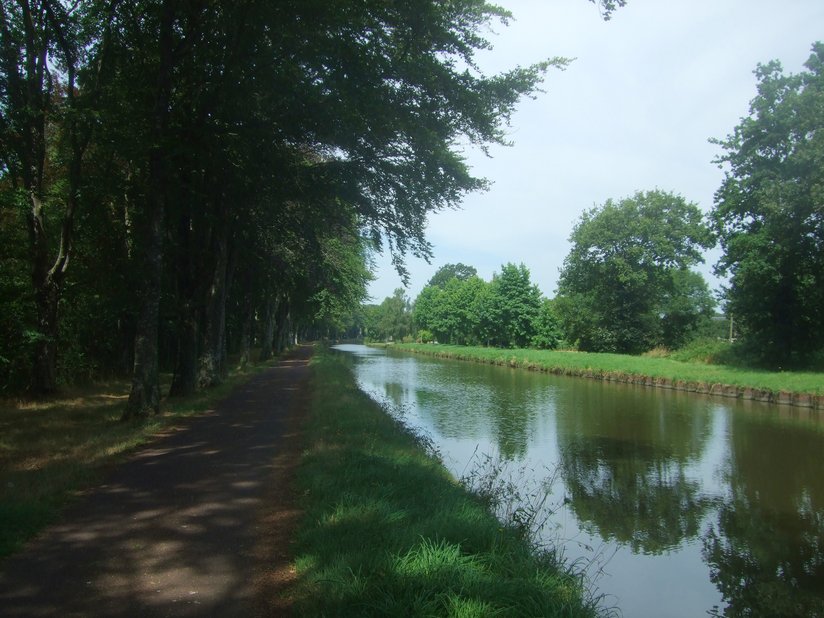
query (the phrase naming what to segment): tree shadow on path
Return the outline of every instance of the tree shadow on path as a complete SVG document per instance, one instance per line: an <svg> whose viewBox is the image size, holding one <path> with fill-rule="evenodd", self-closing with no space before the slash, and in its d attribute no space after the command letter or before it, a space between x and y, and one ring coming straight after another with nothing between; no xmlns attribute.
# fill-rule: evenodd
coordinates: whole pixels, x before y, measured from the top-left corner
<svg viewBox="0 0 824 618"><path fill-rule="evenodd" d="M303 401L301 390L308 377L311 348L303 347L238 389L212 411L186 421L183 427L138 450L129 461L116 468L102 485L91 490L65 513L62 522L45 530L19 554L5 561L0 572L0 616L251 616L279 611L277 604L259 595L261 583L269 580L268 591L277 590L265 573L288 562L288 541L265 529L272 521L286 530L297 513L271 497L287 492L289 464L284 454L292 450Z"/></svg>

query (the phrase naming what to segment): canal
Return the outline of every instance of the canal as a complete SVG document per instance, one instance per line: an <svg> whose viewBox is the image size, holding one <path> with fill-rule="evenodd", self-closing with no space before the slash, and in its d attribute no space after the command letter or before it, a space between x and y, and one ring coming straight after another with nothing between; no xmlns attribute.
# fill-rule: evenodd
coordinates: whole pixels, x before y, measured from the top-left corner
<svg viewBox="0 0 824 618"><path fill-rule="evenodd" d="M459 478L478 468L504 469L523 486L525 495L535 495L534 487L546 487L548 522L540 534L587 574L603 597L602 606L619 608L625 617L696 616L824 616L824 417L810 410L552 375L464 362L440 360L345 344L336 348L351 355L358 384L364 391L432 439L448 468Z"/></svg>

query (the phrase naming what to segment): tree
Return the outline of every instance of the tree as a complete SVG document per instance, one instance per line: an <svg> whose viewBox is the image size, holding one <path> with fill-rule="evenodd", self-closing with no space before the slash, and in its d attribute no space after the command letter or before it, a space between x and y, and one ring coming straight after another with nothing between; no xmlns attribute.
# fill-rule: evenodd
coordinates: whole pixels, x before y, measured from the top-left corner
<svg viewBox="0 0 824 618"><path fill-rule="evenodd" d="M438 285L429 284L421 292L415 302L413 316L417 328L430 331L439 342L460 345L472 344L480 342L480 325L479 300L488 286L484 281L472 273L476 269L460 265L466 277L457 276L433 278ZM454 272L451 264L438 272Z"/></svg>
<svg viewBox="0 0 824 618"><path fill-rule="evenodd" d="M556 314L555 303L549 299L542 299L540 309L535 318L533 325L535 330L531 343L532 346L540 349L556 349L560 344L563 339L563 335L560 322Z"/></svg>
<svg viewBox="0 0 824 618"><path fill-rule="evenodd" d="M493 275L488 297L483 300L487 335L491 342L503 347L528 347L536 334L536 325L541 314L542 298L540 291L530 280L530 273L524 264L516 265L509 263L501 267L501 272Z"/></svg>
<svg viewBox="0 0 824 618"><path fill-rule="evenodd" d="M824 45L817 42L802 74L784 75L780 63L772 62L757 67L758 93L750 104L750 116L744 119L725 140L716 141L724 150L718 161L726 170L725 179L717 193L712 218L724 252L716 267L717 273L731 277L729 287L725 292L728 308L735 316L745 338L759 361L775 366L794 366L806 364L824 344L824 166Z"/></svg>
<svg viewBox="0 0 824 618"><path fill-rule="evenodd" d="M447 264L440 268L430 280L427 285L442 288L452 279L465 280L473 276L477 276L477 271L474 267L465 265L462 262L457 264Z"/></svg>
<svg viewBox="0 0 824 618"><path fill-rule="evenodd" d="M75 221L80 199L83 155L88 145L91 130L78 95L78 73L84 47L91 43L79 23L81 1L72 4L53 0L34 2L24 0L16 3L3 1L0 5L0 170L10 182L6 188L16 195L15 201L25 206L30 258L30 270L36 316L35 328L30 331L34 343L32 387L37 394L51 393L57 388L57 343L59 328L58 310L73 247ZM94 84L86 83L88 93L94 90Z"/></svg>
<svg viewBox="0 0 824 618"><path fill-rule="evenodd" d="M397 288L391 297L386 297L380 305L374 305L366 307L368 336L373 340L389 340L400 341L405 337L410 334L412 321L410 301L407 297L403 288Z"/></svg>
<svg viewBox="0 0 824 618"><path fill-rule="evenodd" d="M694 338L696 334L707 328L714 314L715 302L703 277L699 273L686 269L673 269L671 273L671 286L664 291L660 306L661 328L660 344L669 349L678 349Z"/></svg>
<svg viewBox="0 0 824 618"><path fill-rule="evenodd" d="M674 307L676 298L685 300L676 284L685 276L680 272L704 260L699 250L713 245L712 235L702 221L702 214L697 206L676 195L656 190L638 193L617 203L612 200L583 214L570 237L572 248L562 267L558 291L558 309L570 342L576 342L580 350L608 352L639 353L664 341L662 315L666 306ZM680 306L679 311L689 313L690 307ZM702 307L692 307L693 313L702 311Z"/></svg>

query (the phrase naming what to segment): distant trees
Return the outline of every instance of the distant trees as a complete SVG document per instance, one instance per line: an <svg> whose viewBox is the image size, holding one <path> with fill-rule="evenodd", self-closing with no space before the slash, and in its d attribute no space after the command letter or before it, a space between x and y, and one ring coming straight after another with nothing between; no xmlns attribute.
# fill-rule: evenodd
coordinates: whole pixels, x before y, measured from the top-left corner
<svg viewBox="0 0 824 618"><path fill-rule="evenodd" d="M552 309L535 285L531 283L529 270L523 265L505 264L499 273L495 273L491 282L486 282L470 272L475 272L474 268L455 269L453 264L442 267L432 280L438 285L429 284L420 293L414 304L413 316L416 328L429 332L441 343L487 345L506 347L557 347L560 341L557 323Z"/></svg>
<svg viewBox="0 0 824 618"><path fill-rule="evenodd" d="M408 298L403 288L397 288L391 297L387 297L378 305L368 305L365 309L365 334L368 339L375 341L401 341L412 333L411 302Z"/></svg>
<svg viewBox="0 0 824 618"><path fill-rule="evenodd" d="M584 351L639 353L658 345L677 347L712 308L712 301L703 279L688 268L703 261L700 250L713 245L712 235L702 221L702 214L698 207L679 196L657 190L637 193L616 203L612 200L583 214L570 237L572 248L564 263L558 286L557 309L570 341Z"/></svg>
<svg viewBox="0 0 824 618"><path fill-rule="evenodd" d="M796 75L784 75L778 61L757 67L758 93L751 103L749 117L744 119L726 139L717 142L724 150L718 161L726 167L725 180L717 193L712 218L724 252L716 267L720 274L730 276L730 284L725 293L729 309L735 316L747 345L749 355L764 364L785 367L805 365L824 347L824 167L824 43L815 43L805 71Z"/></svg>

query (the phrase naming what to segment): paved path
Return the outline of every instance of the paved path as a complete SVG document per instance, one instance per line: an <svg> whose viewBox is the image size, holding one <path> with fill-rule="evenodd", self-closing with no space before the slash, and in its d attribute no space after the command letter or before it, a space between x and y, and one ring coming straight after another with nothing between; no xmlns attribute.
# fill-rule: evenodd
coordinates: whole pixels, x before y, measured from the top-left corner
<svg viewBox="0 0 824 618"><path fill-rule="evenodd" d="M301 348L233 393L212 412L186 421L183 427L144 447L111 474L103 485L92 490L69 509L60 524L48 528L21 553L0 565L0 616L222 616L277 615L282 607L268 595L278 595L278 582L288 577L288 538L277 538L288 533L296 512L283 497L290 468L296 458L294 431L303 406L310 348ZM284 459L291 446L292 456Z"/></svg>

